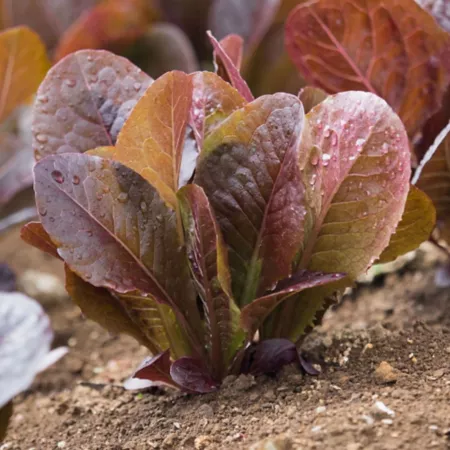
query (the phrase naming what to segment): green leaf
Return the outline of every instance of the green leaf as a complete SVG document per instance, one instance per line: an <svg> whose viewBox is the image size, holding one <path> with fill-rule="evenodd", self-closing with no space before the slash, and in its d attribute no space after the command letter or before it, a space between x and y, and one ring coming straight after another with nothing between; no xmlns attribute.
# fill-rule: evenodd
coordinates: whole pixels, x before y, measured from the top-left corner
<svg viewBox="0 0 450 450"><path fill-rule="evenodd" d="M430 198L423 192L411 184L402 218L388 245L381 255L377 263L386 263L394 260L399 256L414 250L423 242L429 238L434 228L436 221L436 211Z"/></svg>
<svg viewBox="0 0 450 450"><path fill-rule="evenodd" d="M216 216L229 250L234 295L239 306L245 305L274 285L278 281L291 275L291 266L303 240L303 224L306 211L304 205L304 189L298 165L299 139L303 124L303 109L298 99L290 94L278 94L261 97L233 114L211 133L205 141L203 151L198 162L195 182L205 190Z"/></svg>
<svg viewBox="0 0 450 450"><path fill-rule="evenodd" d="M189 185L184 187L179 191L178 196L186 237L187 252L190 263L191 272L204 307L208 334L207 345L209 349L213 366L213 375L221 379L226 372L229 356L235 352L236 348L230 348L234 334L239 325L239 313L232 297L227 249L205 193L201 188L195 185Z"/></svg>

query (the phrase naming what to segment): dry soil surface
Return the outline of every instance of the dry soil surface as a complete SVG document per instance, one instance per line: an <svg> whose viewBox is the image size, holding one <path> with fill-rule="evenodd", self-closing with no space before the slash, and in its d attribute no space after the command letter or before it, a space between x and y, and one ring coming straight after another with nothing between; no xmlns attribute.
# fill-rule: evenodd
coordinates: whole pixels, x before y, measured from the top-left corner
<svg viewBox="0 0 450 450"><path fill-rule="evenodd" d="M73 450L219 449L343 449L347 450L416 449L450 449L450 291L436 288L434 282L434 267L438 260L433 252L422 252L415 261L399 272L387 275L369 286L360 286L337 307L326 315L324 322L306 341L305 349L322 364L322 373L317 377L303 376L289 366L276 378L229 377L220 392L201 396L151 390L140 393L122 390L121 383L146 355L146 350L127 337L112 336L93 323L85 320L78 309L65 298L41 298L51 318L56 334L55 345L69 345L70 353L52 368L39 376L30 390L15 399L14 413L7 438L0 450L46 450L62 448ZM0 239L0 260L8 262L22 277L29 268L51 273L62 279L62 264L22 244L15 229Z"/></svg>

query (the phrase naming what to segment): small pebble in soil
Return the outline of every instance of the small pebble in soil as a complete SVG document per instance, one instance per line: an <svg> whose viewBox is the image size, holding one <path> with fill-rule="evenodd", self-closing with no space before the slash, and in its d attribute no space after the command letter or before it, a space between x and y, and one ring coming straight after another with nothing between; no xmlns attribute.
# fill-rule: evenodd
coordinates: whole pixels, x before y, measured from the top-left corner
<svg viewBox="0 0 450 450"><path fill-rule="evenodd" d="M379 401L376 401L372 409L372 415L377 419L381 419L389 417L393 417L395 416L395 412L384 404L384 403L378 400Z"/></svg>
<svg viewBox="0 0 450 450"><path fill-rule="evenodd" d="M376 369L375 372L375 380L380 384L392 384L396 382L398 378L398 375L395 369L386 361L382 361Z"/></svg>

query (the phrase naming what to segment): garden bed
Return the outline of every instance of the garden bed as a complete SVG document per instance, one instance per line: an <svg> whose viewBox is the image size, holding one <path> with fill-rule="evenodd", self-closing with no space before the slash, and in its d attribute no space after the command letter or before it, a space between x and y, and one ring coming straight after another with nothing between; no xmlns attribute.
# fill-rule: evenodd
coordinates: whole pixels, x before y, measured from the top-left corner
<svg viewBox="0 0 450 450"><path fill-rule="evenodd" d="M220 392L197 396L153 390L141 393L122 390L121 383L148 353L130 338L112 336L94 323L84 319L78 309L68 299L44 302L55 330L57 345L70 345L70 353L54 366L39 376L29 391L15 399L15 409L7 438L0 450L41 450L61 448L79 450L112 450L164 448L183 449L237 449L262 448L293 449L335 448L352 450L365 449L448 449L450 444L450 292L434 287L434 271L439 255L429 247L401 272L388 275L369 286L360 286L336 308L328 313L323 324L307 340L305 347L311 356L322 363L323 371L318 377L303 376L288 367L276 378L228 377ZM0 238L3 255L20 276L28 269L50 272L62 279L62 264L20 241L17 229ZM275 440L275 448L256 443L269 438Z"/></svg>

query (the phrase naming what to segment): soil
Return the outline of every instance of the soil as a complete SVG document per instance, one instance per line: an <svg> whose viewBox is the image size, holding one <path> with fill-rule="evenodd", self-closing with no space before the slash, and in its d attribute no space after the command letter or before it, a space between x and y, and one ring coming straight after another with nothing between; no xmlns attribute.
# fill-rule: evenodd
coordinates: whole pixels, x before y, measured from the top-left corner
<svg viewBox="0 0 450 450"><path fill-rule="evenodd" d="M120 385L148 352L127 337L112 336L93 323L84 319L79 310L67 298L45 304L56 333L55 345L69 345L70 354L38 377L30 390L15 399L14 412L6 441L0 449L41 450L62 448L75 450L176 449L251 449L255 450L320 449L370 450L393 449L450 449L450 291L437 288L434 282L434 272L440 256L427 247L405 268L377 279L370 285L360 285L337 307L326 315L322 326L313 332L305 343L305 350L322 365L322 373L317 377L303 376L291 367L286 367L277 378L228 377L219 393L197 396L152 389L143 392L125 391ZM62 280L62 264L21 243L16 229L0 238L0 258L10 264L20 277L28 268L53 273Z"/></svg>

